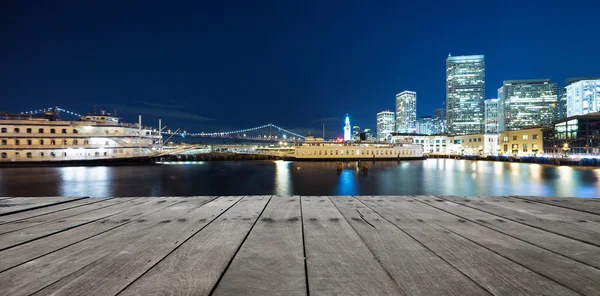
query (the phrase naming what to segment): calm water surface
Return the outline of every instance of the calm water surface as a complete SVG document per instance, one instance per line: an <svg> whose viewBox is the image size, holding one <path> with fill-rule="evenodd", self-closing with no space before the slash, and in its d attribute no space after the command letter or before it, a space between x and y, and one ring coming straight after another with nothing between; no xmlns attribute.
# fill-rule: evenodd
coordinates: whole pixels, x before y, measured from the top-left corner
<svg viewBox="0 0 600 296"><path fill-rule="evenodd" d="M145 166L5 168L0 168L0 196L178 196L201 195L457 195L465 196L502 195L523 195L577 197L598 197L600 190L600 168L588 168L514 163L440 159L431 159L426 161L383 162L369 163L369 170L365 172L356 170L356 163L345 164L344 170L338 174L335 162L246 161L242 162L202 162L182 164L165 164Z"/></svg>

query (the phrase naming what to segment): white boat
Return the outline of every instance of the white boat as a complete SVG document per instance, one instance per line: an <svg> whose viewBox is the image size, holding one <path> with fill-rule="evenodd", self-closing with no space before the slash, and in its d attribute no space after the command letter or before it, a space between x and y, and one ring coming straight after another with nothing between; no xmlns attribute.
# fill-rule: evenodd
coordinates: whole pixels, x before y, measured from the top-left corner
<svg viewBox="0 0 600 296"><path fill-rule="evenodd" d="M334 143L326 142L321 138L315 138L310 136L306 138L305 142L297 145L294 150L294 158L298 160L371 160L423 159L424 157L422 146L413 144L409 141L394 144L382 143Z"/></svg>
<svg viewBox="0 0 600 296"><path fill-rule="evenodd" d="M90 114L80 117L79 121L61 121L55 111L49 111L38 115L24 114L0 114L0 165L57 164L96 164L146 161L157 152L153 149L160 143L161 136L157 130L137 124L121 123L117 117L103 111L99 114Z"/></svg>

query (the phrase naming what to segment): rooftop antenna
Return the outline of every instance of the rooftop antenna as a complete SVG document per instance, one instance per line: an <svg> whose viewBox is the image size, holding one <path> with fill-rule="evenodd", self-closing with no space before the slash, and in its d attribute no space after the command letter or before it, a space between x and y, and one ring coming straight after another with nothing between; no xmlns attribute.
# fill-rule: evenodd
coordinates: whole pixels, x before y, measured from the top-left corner
<svg viewBox="0 0 600 296"><path fill-rule="evenodd" d="M450 51L448 57L451 57L451 54Z"/></svg>

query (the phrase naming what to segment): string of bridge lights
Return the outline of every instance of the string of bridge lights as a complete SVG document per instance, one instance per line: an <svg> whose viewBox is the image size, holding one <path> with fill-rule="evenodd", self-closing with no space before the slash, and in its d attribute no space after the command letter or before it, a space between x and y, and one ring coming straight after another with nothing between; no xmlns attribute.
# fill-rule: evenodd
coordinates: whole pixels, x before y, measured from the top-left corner
<svg viewBox="0 0 600 296"><path fill-rule="evenodd" d="M271 123L262 126L234 131L223 132L209 133L192 133L182 132L178 133L162 132L164 134L173 135L171 134L186 136L186 135L193 136L222 136L236 134L240 134L254 131L262 129L269 127L272 127L278 130L293 136L304 139L306 137L287 130ZM39 114L43 112L52 111L54 110L69 114L76 116L83 116L81 114L60 108L58 107L54 108L50 108L40 109L29 111L21 112L21 114Z"/></svg>

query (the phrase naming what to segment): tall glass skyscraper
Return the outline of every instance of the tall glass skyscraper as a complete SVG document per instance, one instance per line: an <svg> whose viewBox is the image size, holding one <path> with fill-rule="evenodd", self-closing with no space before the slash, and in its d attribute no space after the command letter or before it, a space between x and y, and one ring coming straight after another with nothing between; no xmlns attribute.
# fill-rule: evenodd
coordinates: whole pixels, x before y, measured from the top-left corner
<svg viewBox="0 0 600 296"><path fill-rule="evenodd" d="M499 104L501 105L499 109L499 131L512 130L519 130L538 125L548 125L554 120L557 106L557 87L556 83L551 83L549 79L538 79L536 80L515 80L505 81L502 87L498 90Z"/></svg>
<svg viewBox="0 0 600 296"><path fill-rule="evenodd" d="M403 133L416 133L416 92L408 91L404 91L396 95L396 132Z"/></svg>
<svg viewBox="0 0 600 296"><path fill-rule="evenodd" d="M567 108L566 106L567 117L579 115L583 115L600 111L600 77L591 77L587 78L583 78L567 79L566 94Z"/></svg>
<svg viewBox="0 0 600 296"><path fill-rule="evenodd" d="M446 61L446 97L447 117L448 133L454 135L461 135L482 133L484 130L484 102L485 80L485 68L484 55L473 55L469 56L449 56Z"/></svg>
<svg viewBox="0 0 600 296"><path fill-rule="evenodd" d="M498 133L498 99L488 99L484 101L485 127L485 133Z"/></svg>
<svg viewBox="0 0 600 296"><path fill-rule="evenodd" d="M388 111L383 111L378 113L377 114L377 141L380 141L384 139L389 135L394 132L394 112Z"/></svg>

